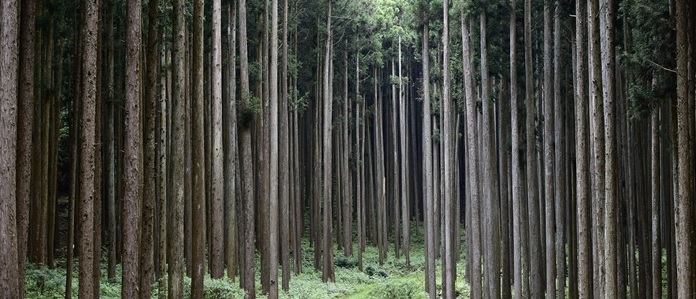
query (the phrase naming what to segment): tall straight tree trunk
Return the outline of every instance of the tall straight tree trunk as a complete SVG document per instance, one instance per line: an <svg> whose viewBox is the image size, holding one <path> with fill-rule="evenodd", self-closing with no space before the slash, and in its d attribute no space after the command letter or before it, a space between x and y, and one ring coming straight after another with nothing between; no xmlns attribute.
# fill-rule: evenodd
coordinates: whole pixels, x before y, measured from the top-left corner
<svg viewBox="0 0 696 299"><path fill-rule="evenodd" d="M342 158L342 176L343 187L342 214L343 225L342 236L344 248L344 253L347 257L352 255L352 202L353 198L352 193L352 185L353 187L349 166L349 157L351 154L351 147L349 129L350 112L349 109L349 88L348 77L349 79L348 53L344 52L344 94L342 132L343 147L344 147Z"/></svg>
<svg viewBox="0 0 696 299"><path fill-rule="evenodd" d="M184 271L184 203L185 167L184 163L185 129L189 119L186 115L185 96L185 75L184 71L185 63L185 37L184 0L173 0L173 49L172 100L172 124L171 163L171 182L173 198L168 209L168 223L169 228L167 233L168 265L168 293L167 298L182 298L184 294L184 283L183 279Z"/></svg>
<svg viewBox="0 0 696 299"><path fill-rule="evenodd" d="M678 168L678 197L675 224L677 244L677 286L679 298L691 298L695 291L694 283L693 238L693 222L694 170L693 159L694 155L693 136L691 130L693 111L689 108L693 107L693 98L689 94L690 81L689 74L689 58L687 27L689 17L687 7L694 4L684 0L676 0L677 56L677 116Z"/></svg>
<svg viewBox="0 0 696 299"><path fill-rule="evenodd" d="M24 298L25 292L24 279L26 271L26 254L28 246L29 214L31 195L31 159L34 148L32 129L35 120L34 113L34 94L35 36L36 0L21 1L21 9L19 39L19 65L23 66L19 70L19 86L17 92L17 123L16 190L17 245L18 271L17 276L19 280L17 298Z"/></svg>
<svg viewBox="0 0 696 299"><path fill-rule="evenodd" d="M543 124L544 178L545 217L546 235L545 237L546 255L545 259L546 263L546 294L547 298L555 298L556 294L556 269L555 226L554 211L555 203L554 201L555 193L554 177L557 176L554 167L554 159L553 138L554 134L553 97L553 70L552 45L553 35L551 5L550 1L545 1L543 9L544 34L543 67Z"/></svg>
<svg viewBox="0 0 696 299"><path fill-rule="evenodd" d="M526 244L525 240L527 235L526 224L526 198L523 192L523 184L520 161L520 154L521 150L520 145L522 139L520 131L521 126L520 122L518 96L517 67L517 52L516 47L517 41L516 0L511 0L510 25L509 29L510 35L510 85L512 145L511 143L512 177L512 200L513 222L514 282L515 299L528 298L528 294L529 282L527 278L528 257ZM471 151L474 145L470 144L469 151Z"/></svg>
<svg viewBox="0 0 696 299"><path fill-rule="evenodd" d="M83 66L82 93L83 110L82 117L82 146L80 210L80 226L79 247L80 257L79 298L95 298L94 287L96 283L93 278L95 254L94 249L94 214L100 211L94 211L94 197L98 196L95 192L95 159L96 127L97 63L98 11L98 0L84 0L83 5L84 10L83 39L84 52L82 62Z"/></svg>
<svg viewBox="0 0 696 299"><path fill-rule="evenodd" d="M142 155L142 135L140 111L141 107L141 70L140 59L142 43L141 24L141 4L139 0L129 0L127 4L126 63L125 142L124 156L125 160L123 182L124 182L123 215L123 280L121 294L123 298L135 298L139 296L138 288L140 280L139 271L141 205L143 198L143 175L141 171Z"/></svg>
<svg viewBox="0 0 696 299"><path fill-rule="evenodd" d="M556 239L556 257L557 289L556 298L560 299L565 297L566 282L565 273L566 257L565 250L566 246L564 233L566 228L565 216L566 198L566 171L564 146L566 133L563 126L564 118L563 119L561 84L561 35L562 31L561 26L561 2L556 0L554 12L554 34L553 38L554 48L553 92L554 110L554 139L553 143L554 151L554 166L556 172L554 176L554 183Z"/></svg>
<svg viewBox="0 0 696 299"><path fill-rule="evenodd" d="M403 240L402 250L405 257L406 265L410 265L410 193L409 169L408 165L409 159L409 150L407 146L407 130L408 122L406 114L406 103L402 71L402 39L399 35L398 71L399 85L399 106L400 150L401 163L400 164L400 179L402 183L400 192L401 200L401 213Z"/></svg>
<svg viewBox="0 0 696 299"><path fill-rule="evenodd" d="M472 288L471 297L475 299L482 297L481 290L482 285L481 276L481 263L480 254L481 239L479 211L480 209L478 163L478 158L476 126L477 120L476 121L477 112L475 107L476 103L474 96L473 71L473 67L471 59L471 48L469 22L462 12L461 24L463 51L464 60L463 65L466 106L468 156L467 171L469 182L471 205L469 214L471 218L470 222L472 226L467 228L467 233L472 235L470 247L472 248L472 255L469 259L471 266L471 280L470 284ZM427 175L424 179L430 178Z"/></svg>
<svg viewBox="0 0 696 299"><path fill-rule="evenodd" d="M662 252L660 244L660 164L660 149L659 128L660 124L659 117L659 109L655 108L652 112L651 119L651 207L651 218L652 222L651 231L651 242L652 248L651 252L652 288L652 298L662 298L662 274L661 264Z"/></svg>
<svg viewBox="0 0 696 299"><path fill-rule="evenodd" d="M425 259L425 288L429 295L429 299L434 299L436 295L435 262L435 245L433 207L433 187L432 178L433 174L432 163L432 147L431 124L430 87L429 64L429 21L426 16L423 28L422 61L423 73L423 125L422 129L423 139L423 178L424 182L423 187L425 211L426 233L425 232L426 239L425 248L426 254Z"/></svg>
<svg viewBox="0 0 696 299"><path fill-rule="evenodd" d="M604 189L605 183L604 160L605 156L604 135L604 121L602 97L602 83L600 47L600 37L598 17L599 13L599 0L588 0L587 5L587 19L588 35L587 48L589 97L590 132L591 136L590 142L591 154L590 166L591 176L592 214L596 216L592 218L593 269L594 275L594 296L604 298L604 246L604 220L605 206Z"/></svg>
<svg viewBox="0 0 696 299"><path fill-rule="evenodd" d="M616 129L617 125L616 116L617 110L615 84L615 58L614 39L615 5L613 0L600 0L600 26L602 73L602 92L604 101L605 155L605 195L606 205L604 219L605 231L604 235L605 251L605 261L606 273L604 289L607 298L616 298L625 291L617 291L617 265L618 197L618 158Z"/></svg>
<svg viewBox="0 0 696 299"><path fill-rule="evenodd" d="M323 123L323 138L324 142L323 149L323 206L323 249L324 254L323 258L322 277L323 282L331 281L335 281L333 257L332 218L332 177L332 109L332 100L333 96L331 92L332 76L332 67L331 63L332 57L332 33L331 29L332 7L331 0L329 0L327 18L327 35L325 43L324 76L323 81L324 87L323 102L324 100Z"/></svg>
<svg viewBox="0 0 696 299"><path fill-rule="evenodd" d="M485 181L483 188L483 207L485 219L483 233L487 238L484 244L485 280L486 290L486 298L500 298L500 225L498 184L497 163L495 144L495 136L494 109L491 102L488 65L487 16L485 11L480 13L481 59L481 72L482 120L482 135L483 143L482 161L491 167L483 167L483 177Z"/></svg>
<svg viewBox="0 0 696 299"><path fill-rule="evenodd" d="M529 289L531 298L539 298L543 296L542 259L541 233L539 211L539 196L537 180L538 180L537 164L536 139L534 86L533 71L532 48L532 0L525 0L524 15L525 70L525 98L526 120L526 162L529 221L529 235L528 240L529 246L530 262L529 277L530 285Z"/></svg>
<svg viewBox="0 0 696 299"><path fill-rule="evenodd" d="M236 4L231 2L228 6L228 70L228 98L223 103L224 114L223 129L224 151L224 191L226 248L225 258L227 273L227 277L233 280L237 276L238 264L237 260L238 256L237 204L239 189L239 167L237 123L236 82Z"/></svg>
<svg viewBox="0 0 696 299"><path fill-rule="evenodd" d="M142 208L142 233L140 253L140 298L151 298L151 287L155 271L154 266L155 228L155 209L158 194L156 189L157 181L156 148L157 116L158 106L157 90L159 66L159 44L158 15L159 5L158 0L151 0L148 4L148 42L147 55L147 91L144 112L145 118L144 139L144 160Z"/></svg>
<svg viewBox="0 0 696 299"><path fill-rule="evenodd" d="M114 47L107 47L106 52L106 97L105 101L106 107L105 129L104 133L106 141L104 149L105 154L104 161L105 184L106 194L106 213L108 253L107 277L112 280L115 276L117 250L116 243L117 238L116 211L116 156L115 145L116 139L114 127L116 109L114 93L115 88L114 81ZM105 24L105 39L107 43L114 42L114 3L108 3Z"/></svg>
<svg viewBox="0 0 696 299"><path fill-rule="evenodd" d="M270 49L271 53L270 62L270 80L269 84L270 100L270 162L269 173L270 177L269 206L269 227L268 231L269 245L269 256L268 261L270 265L270 281L268 298L273 299L278 298L278 231L278 207L279 199L278 188L279 190L278 181L279 177L278 170L278 119L279 121L278 112L279 97L278 82L278 0L271 0L271 26Z"/></svg>
<svg viewBox="0 0 696 299"><path fill-rule="evenodd" d="M211 183L212 189L212 206L210 207L212 231L211 258L211 267L210 272L212 278L221 278L224 274L225 263L224 222L225 217L224 190L224 181L233 181L234 177L225 177L223 172L224 164L223 133L223 109L222 86L222 34L221 5L220 0L214 0L212 12L212 66L212 117L212 170L212 179Z"/></svg>
<svg viewBox="0 0 696 299"><path fill-rule="evenodd" d="M289 144L290 138L289 138L288 101L289 88L288 73L288 27L289 11L288 0L283 0L282 56L281 77L280 81L281 85L279 92L279 123L278 142L280 146L278 166L280 170L279 177L279 188L280 242L280 251L281 255L280 259L282 267L282 287L286 294L289 290L290 270L289 252L290 242L290 221L291 215L290 194L291 190L290 173Z"/></svg>
<svg viewBox="0 0 696 299"><path fill-rule="evenodd" d="M17 111L18 95L17 84L19 64L18 49L19 17L19 1L11 0L2 2L0 9L1 34L0 39L0 124L0 145L2 149L0 153L0 216L3 220L0 225L0 287L5 292L7 297L20 297L21 292L19 288L20 282L18 265L18 256L24 256L24 252L18 254L16 211L17 204L16 200L17 190L16 164L17 158Z"/></svg>
<svg viewBox="0 0 696 299"><path fill-rule="evenodd" d="M400 258L399 241L401 238L399 223L400 218L399 211L399 201L397 198L400 188L399 176L398 145L398 135L396 127L397 125L397 88L396 84L391 84L392 88L392 95L390 119L391 133L391 150L392 154L391 175L391 190L392 206L393 210L392 211L394 223L393 224L393 230L395 257L396 259ZM396 76L396 63L393 59L391 63L392 67L391 76Z"/></svg>
<svg viewBox="0 0 696 299"><path fill-rule="evenodd" d="M240 0L238 4L239 6L239 35L240 75L240 81L243 117L240 124L240 131L241 138L240 142L241 150L241 186L243 189L243 194L242 198L244 214L244 225L243 230L245 231L244 250L244 269L240 272L240 276L249 278L244 280L244 288L247 295L251 298L255 298L255 257L255 219L254 174L251 145L252 146L251 124L253 119L250 103L249 69L247 36L247 15L246 0Z"/></svg>
<svg viewBox="0 0 696 299"><path fill-rule="evenodd" d="M168 88L169 74L171 68L168 60L169 48L165 45L163 50L160 54L160 64L162 67L162 72L160 75L160 86L161 90L158 111L160 123L158 125L159 134L158 147L158 180L159 188L157 218L158 232L156 260L156 275L158 279L158 296L162 297L166 296L167 289L165 280L167 268L167 240L169 233L167 228L169 204L169 199L171 196L169 175L169 142L170 138L169 129L169 119L168 114L171 95Z"/></svg>
<svg viewBox="0 0 696 299"><path fill-rule="evenodd" d="M203 0L197 0L193 2L192 62L191 93L192 97L191 116L192 130L191 167L192 185L191 210L192 220L191 279L191 298L203 298L204 289L203 280L205 273L206 216L205 211L206 204L205 173L205 151L204 142L205 138L204 115L204 79L203 74L204 70L203 63Z"/></svg>
<svg viewBox="0 0 696 299"><path fill-rule="evenodd" d="M444 221L445 225L441 228L444 232L444 242L442 275L443 283L443 295L447 298L454 298L455 294L454 288L455 272L453 259L454 257L454 248L452 232L453 220L453 179L452 174L453 160L451 131L452 127L452 110L451 106L450 69L449 16L449 0L443 0L443 50L443 86L442 109L441 113L443 122L441 138L443 149L443 166L444 174L443 178L444 184L443 197L444 207L443 205Z"/></svg>
<svg viewBox="0 0 696 299"><path fill-rule="evenodd" d="M578 298L590 298L592 294L592 260L591 237L589 180L588 169L589 163L587 137L587 101L585 93L585 57L586 37L585 33L586 25L585 11L586 5L580 1L576 1L576 33L575 46L576 50L575 83L575 133L576 155L576 192L577 204L576 208L577 218L577 238L578 242L577 277Z"/></svg>

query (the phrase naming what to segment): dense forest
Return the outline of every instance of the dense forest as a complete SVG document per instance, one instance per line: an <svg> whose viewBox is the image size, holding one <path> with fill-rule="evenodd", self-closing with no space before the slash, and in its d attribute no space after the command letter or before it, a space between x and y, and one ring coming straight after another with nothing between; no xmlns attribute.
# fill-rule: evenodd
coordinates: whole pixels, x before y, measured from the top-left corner
<svg viewBox="0 0 696 299"><path fill-rule="evenodd" d="M0 15L0 298L112 298L325 298L696 298L696 157L696 3L687 0L33 0L1 0Z"/></svg>

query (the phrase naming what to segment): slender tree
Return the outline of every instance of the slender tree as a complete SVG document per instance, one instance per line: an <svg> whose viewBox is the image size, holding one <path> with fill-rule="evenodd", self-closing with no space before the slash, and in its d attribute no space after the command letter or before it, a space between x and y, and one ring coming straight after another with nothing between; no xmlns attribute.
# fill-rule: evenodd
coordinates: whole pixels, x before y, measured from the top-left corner
<svg viewBox="0 0 696 299"><path fill-rule="evenodd" d="M224 151L224 189L225 211L226 253L225 257L228 278L233 279L236 277L238 268L238 229L237 204L239 189L239 166L238 145L237 122L236 81L236 3L230 3L228 7L228 71L228 78L231 83L228 86L228 99L223 103L224 115L223 129Z"/></svg>
<svg viewBox="0 0 696 299"><path fill-rule="evenodd" d="M331 25L332 13L332 1L329 0L328 4L327 23L327 35L325 43L323 85L323 100L324 104L323 119L323 140L324 140L322 161L323 167L323 237L324 243L323 250L324 254L323 259L322 278L323 282L331 281L335 281L334 265L333 260L332 215L332 149L332 94L331 90L332 74L332 29Z"/></svg>
<svg viewBox="0 0 696 299"><path fill-rule="evenodd" d="M221 5L220 0L213 0L212 23L212 71L213 75L212 80L212 123L213 127L212 134L213 143L212 148L213 153L212 160L212 198L211 217L212 229L211 233L212 237L211 278L221 278L224 274L224 246L225 248L224 239L224 180L233 180L233 178L225 177L223 172L224 164L223 133L223 110L222 87L222 58Z"/></svg>
<svg viewBox="0 0 696 299"><path fill-rule="evenodd" d="M18 263L18 256L23 256L23 252L18 255L16 211L17 204L16 200L17 190L16 166L17 156L17 109L18 97L17 84L19 64L18 58L19 6L18 1L3 1L0 7L0 47L1 51L0 58L0 141L0 186L0 217L4 219L0 225L0 280L0 287L7 293L2 296L13 297L21 297Z"/></svg>
<svg viewBox="0 0 696 299"><path fill-rule="evenodd" d="M544 177L545 219L546 235L545 237L546 255L545 259L546 263L546 294L547 298L555 298L556 294L556 274L555 221L554 217L555 197L554 191L556 187L554 183L554 176L556 176L554 165L555 160L554 156L553 141L554 131L553 100L553 61L552 54L553 35L551 5L550 0L544 1L543 12L543 20L544 26L543 33L544 37L543 64L543 127Z"/></svg>
<svg viewBox="0 0 696 299"><path fill-rule="evenodd" d="M278 191L279 187L278 182L279 177L278 172L278 122L279 118L278 113L279 100L278 75L278 0L271 0L271 27L270 48L271 52L269 89L270 93L270 117L269 121L270 129L270 170L269 175L271 175L270 183L269 202L269 241L270 287L268 297L272 299L278 298L278 229L278 206L279 198Z"/></svg>
<svg viewBox="0 0 696 299"><path fill-rule="evenodd" d="M450 82L450 58L449 25L449 0L443 0L443 67L443 86L442 109L443 121L442 132L440 140L444 148L443 152L444 190L443 189L444 205L443 209L445 226L443 227L444 235L443 265L442 269L443 289L444 298L453 298L455 293L454 290L455 273L454 264L454 248L452 232L449 228L454 225L452 212L453 191L452 164L453 160L451 131L452 129L452 112L450 95L451 91Z"/></svg>
<svg viewBox="0 0 696 299"><path fill-rule="evenodd" d="M83 34L82 85L82 116L81 173L79 231L80 270L79 275L79 298L95 298L94 287L96 283L93 276L95 255L94 248L94 210L95 184L95 162L96 124L97 64L98 11L99 5L97 0L84 0L83 4L84 12Z"/></svg>
<svg viewBox="0 0 696 299"><path fill-rule="evenodd" d="M193 19L192 46L193 50L192 57L192 71L191 86L192 104L191 108L192 136L192 167L191 172L193 181L192 186L192 247L191 274L192 278L191 287L192 298L203 298L204 289L203 280L205 272L205 241L206 231L205 208L206 204L205 163L205 151L204 142L205 138L204 115L204 80L203 73L204 69L203 62L203 0L196 0L193 4Z"/></svg>
<svg viewBox="0 0 696 299"><path fill-rule="evenodd" d="M168 298L183 298L184 292L183 269L184 257L183 251L184 239L184 162L185 128L187 122L185 100L185 75L184 71L185 63L185 37L184 0L173 0L173 56L172 63L173 67L172 78L172 130L171 157L171 181L173 198L168 209L168 222L169 228L167 233L168 265Z"/></svg>
<svg viewBox="0 0 696 299"><path fill-rule="evenodd" d="M425 249L426 253L425 259L425 287L430 299L434 299L436 294L435 275L435 243L433 211L433 183L431 179L433 174L432 163L431 109L430 104L430 87L429 64L429 19L427 15L427 5L422 12L424 15L422 53L423 83L422 99L423 103L423 124L422 128L423 140L423 178L424 182L423 187L426 229L425 235L426 239Z"/></svg>
<svg viewBox="0 0 696 299"><path fill-rule="evenodd" d="M470 247L472 248L472 253L469 259L471 266L471 280L470 284L472 288L471 294L472 298L481 298L481 289L482 285L481 276L481 254L480 250L481 242L480 220L479 215L480 208L479 187L478 159L476 127L477 121L476 101L474 97L473 74L473 67L471 59L471 47L469 22L464 12L462 12L461 26L463 51L463 68L465 81L464 85L466 104L468 161L467 166L467 172L469 179L471 205L469 214L471 218L468 233L472 235Z"/></svg>
<svg viewBox="0 0 696 299"><path fill-rule="evenodd" d="M126 298L134 298L139 296L138 288L140 279L139 275L140 233L141 207L143 183L143 175L141 171L142 156L142 134L140 113L141 109L141 70L140 59L142 43L141 24L141 4L139 0L128 0L127 5L127 20L126 41L127 45L126 60L126 71L125 138L125 160L123 181L124 185L123 212L123 278L121 295Z"/></svg>
<svg viewBox="0 0 696 299"><path fill-rule="evenodd" d="M282 272L282 287L285 292L289 291L290 270L289 251L291 240L290 220L292 217L290 199L291 186L290 175L290 155L289 144L290 136L288 110L288 91L289 87L288 74L288 57L289 53L288 48L288 27L289 11L288 0L283 0L282 56L281 77L280 81L281 85L279 92L279 122L278 143L280 147L279 152L279 192L279 196L280 234L280 244ZM294 242L300 242L297 236Z"/></svg>
<svg viewBox="0 0 696 299"><path fill-rule="evenodd" d="M17 276L20 280L18 298L24 298L24 280L26 268L26 255L28 244L29 214L31 195L31 159L34 146L32 131L33 124L35 120L34 113L35 99L34 101L35 32L36 0L21 1L21 9L19 39L19 83L17 99L17 129L16 184L17 188L16 195L17 199L16 203L18 271Z"/></svg>

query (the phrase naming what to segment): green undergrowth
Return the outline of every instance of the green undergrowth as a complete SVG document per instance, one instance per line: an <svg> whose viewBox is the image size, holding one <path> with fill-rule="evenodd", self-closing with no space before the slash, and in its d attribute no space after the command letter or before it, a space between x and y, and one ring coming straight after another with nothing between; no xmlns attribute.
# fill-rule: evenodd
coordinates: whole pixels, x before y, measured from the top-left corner
<svg viewBox="0 0 696 299"><path fill-rule="evenodd" d="M381 266L378 261L378 249L370 245L366 246L363 256L363 271L358 270L357 251L357 241L353 245L353 256L345 257L342 250L338 250L334 242L335 282L322 283L322 272L314 270L313 250L307 239L303 239L302 265L304 270L298 275L292 274L288 293L279 290L280 298L305 298L309 299L332 298L365 298L394 299L427 298L424 288L424 256L422 231L413 229L411 252L411 264L407 266L403 255L398 259L394 259L393 242L390 246L387 260ZM26 282L27 298L65 298L65 261L59 261L54 269L31 264L27 266ZM205 290L205 298L243 298L244 292L240 289L238 280L232 281L226 278L220 279L212 279L207 275L204 282ZM106 261L103 259L100 298L120 298L121 284L121 267L117 266L116 278L110 280L106 278ZM461 260L457 267L457 275L456 292L459 298L468 298L469 288L463 280L464 266L463 254ZM78 286L78 265L74 264L72 289L73 297L77 298ZM257 263L256 282L258 298L267 298L262 294L260 279L260 267ZM437 266L437 281L438 295L441 288L441 273L438 259ZM190 279L185 277L185 297L190 297ZM156 281L153 285L153 298L157 298L158 291ZM163 283L166 287L166 276Z"/></svg>

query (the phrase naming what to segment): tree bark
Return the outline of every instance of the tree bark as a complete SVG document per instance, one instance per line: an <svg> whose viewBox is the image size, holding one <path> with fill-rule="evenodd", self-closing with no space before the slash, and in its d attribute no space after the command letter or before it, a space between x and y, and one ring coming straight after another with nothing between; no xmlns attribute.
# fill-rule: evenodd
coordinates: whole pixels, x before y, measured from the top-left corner
<svg viewBox="0 0 696 299"><path fill-rule="evenodd" d="M323 167L323 240L324 243L323 248L324 255L323 257L322 280L325 284L328 280L335 281L334 264L333 259L332 214L332 176L332 98L333 98L331 85L332 83L332 31L331 23L332 13L332 2L329 0L327 18L327 35L325 43L324 75L323 82L324 86L323 91L324 110L323 111L323 140L324 140L322 161Z"/></svg>
<svg viewBox="0 0 696 299"><path fill-rule="evenodd" d="M291 231L290 233L290 220L292 212L290 202L291 183L290 178L290 157L289 144L290 136L288 114L288 92L289 88L288 73L288 27L289 11L288 0L283 0L282 56L281 77L280 81L281 85L279 92L279 123L278 142L280 146L278 166L280 170L278 183L279 189L280 241L280 259L282 267L282 287L286 294L289 290L290 270L289 252ZM295 242L300 242L298 237Z"/></svg>
<svg viewBox="0 0 696 299"><path fill-rule="evenodd" d="M203 0L196 0L193 4L193 9L192 74L191 82L192 98L192 167L191 172L193 181L191 202L192 206L192 229L191 294L192 298L203 298L204 289L203 280L205 273L206 213L205 215L206 200L205 177L205 151L204 142L205 138L204 113L203 41Z"/></svg>
<svg viewBox="0 0 696 299"><path fill-rule="evenodd" d="M236 6L235 2L228 5L228 68L228 78L230 82L228 85L228 99L223 102L224 116L223 128L224 152L224 186L225 220L226 248L225 256L227 272L227 277L233 280L237 276L238 264L237 260L238 256L237 204L239 189L239 165L238 146L236 88L237 84L236 75L236 33L237 29Z"/></svg>
<svg viewBox="0 0 696 299"><path fill-rule="evenodd" d="M123 180L124 184L123 213L123 279L121 295L126 298L135 298L139 296L138 287L140 281L139 272L140 262L139 258L140 250L140 240L141 202L143 198L143 175L141 171L142 153L141 105L140 101L141 93L141 67L140 63L141 47L141 4L139 0L129 0L127 4L126 63L125 142L125 160Z"/></svg>
<svg viewBox="0 0 696 299"><path fill-rule="evenodd" d="M97 282L93 281L95 255L94 248L94 214L99 211L94 211L95 183L95 170L96 116L97 55L98 19L98 11L99 5L97 0L84 0L83 5L84 10L83 39L84 52L82 62L83 66L82 95L83 108L82 119L82 159L81 168L80 223L79 249L80 257L79 292L79 298L95 298L94 287Z"/></svg>
<svg viewBox="0 0 696 299"><path fill-rule="evenodd" d="M426 224L426 241L425 248L426 254L425 259L425 289L431 299L434 299L436 295L435 262L435 243L433 209L433 185L432 178L433 174L432 163L431 107L430 102L429 50L429 21L426 16L423 28L422 62L423 72L423 92L422 96L423 106L423 125L422 129L423 139L423 172L423 178L424 182L423 187Z"/></svg>
<svg viewBox="0 0 696 299"><path fill-rule="evenodd" d="M1 246L0 255L0 288L6 292L5 297L19 297L21 293L19 287L22 280L18 277L19 271L18 267L19 261L17 256L24 256L24 252L18 254L16 212L17 179L16 175L17 149L17 111L18 95L17 84L19 65L18 57L19 5L17 1L3 1L0 7L1 30L0 43L0 129L0 172L0 219L4 219L0 223L0 242Z"/></svg>
<svg viewBox="0 0 696 299"><path fill-rule="evenodd" d="M558 175L554 166L555 161L553 144L554 128L554 122L553 73L552 42L554 34L559 34L553 32L552 23L551 5L550 1L545 1L543 9L544 34L543 83L543 129L544 169L544 195L545 199L546 253L546 267L545 271L546 275L546 294L547 298L556 298L556 267L555 212L554 210L555 206L555 190L554 177Z"/></svg>
<svg viewBox="0 0 696 299"><path fill-rule="evenodd" d="M185 127L188 122L185 103L185 75L184 71L185 63L185 36L184 31L186 26L184 16L184 0L173 0L173 49L172 100L172 124L171 163L171 182L173 198L168 209L168 219L167 223L169 227L167 234L168 264L168 293L167 298L183 298L184 292L184 256L183 252L184 238L184 173L185 169L184 160L185 134Z"/></svg>
<svg viewBox="0 0 696 299"><path fill-rule="evenodd" d="M478 152L476 128L477 119L476 102L474 97L473 72L473 67L471 59L471 47L469 23L466 17L462 13L461 25L464 63L463 61L464 78L471 78L464 81L465 90L467 129L467 136L468 158L467 171L469 182L471 205L469 213L471 226L467 228L468 234L472 235L470 247L472 248L472 256L467 258L471 264L471 280L470 284L472 288L471 295L473 299L482 298L481 290L482 286L481 275L481 254L480 250L481 242L480 220L479 216L480 208L479 178L478 165ZM423 180L427 180L428 176L425 176Z"/></svg>
<svg viewBox="0 0 696 299"><path fill-rule="evenodd" d="M31 161L34 144L32 133L32 129L35 120L34 113L34 96L35 34L36 0L21 1L21 10L19 34L19 66L19 86L17 92L17 125L16 188L17 245L18 271L17 276L19 280L17 297L21 299L25 294L24 279L26 271L26 255L28 244L29 214L31 195L31 178L32 174Z"/></svg>
<svg viewBox="0 0 696 299"><path fill-rule="evenodd" d="M443 154L444 186L443 194L444 204L443 209L445 226L441 227L444 232L443 268L442 266L443 292L445 298L454 298L455 294L454 286L455 276L454 249L452 232L453 220L453 173L452 169L454 160L452 150L452 110L451 106L450 67L449 17L449 0L443 0L443 7L443 86L442 109L441 113L443 122L440 139L444 148ZM485 28L482 31L482 41L485 41ZM482 26L485 22L485 17L482 16Z"/></svg>

